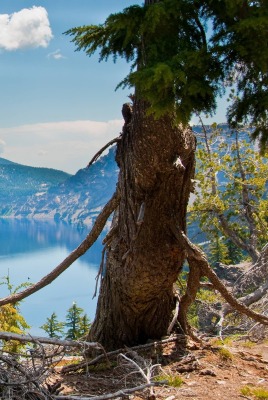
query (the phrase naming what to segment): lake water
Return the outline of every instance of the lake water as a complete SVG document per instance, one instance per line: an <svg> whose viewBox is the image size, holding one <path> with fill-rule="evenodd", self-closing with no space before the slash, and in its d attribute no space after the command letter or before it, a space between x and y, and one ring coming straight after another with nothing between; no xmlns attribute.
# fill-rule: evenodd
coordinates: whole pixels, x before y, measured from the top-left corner
<svg viewBox="0 0 268 400"><path fill-rule="evenodd" d="M17 220L12 219L1 219L0 224L0 278L9 275L11 283L15 286L25 282L35 283L52 270L73 250L77 247L86 236L89 231L85 228L81 229L67 224L50 221ZM92 299L95 289L95 278L98 272L101 255L101 239L99 239L90 250L73 264L52 283L24 300L20 306L21 313L31 327L30 333L34 335L46 335L40 327L52 313L56 312L59 320L64 322L67 310L74 302L85 310L92 321L95 313L97 299ZM0 285L0 297L5 297L8 293L5 285Z"/></svg>

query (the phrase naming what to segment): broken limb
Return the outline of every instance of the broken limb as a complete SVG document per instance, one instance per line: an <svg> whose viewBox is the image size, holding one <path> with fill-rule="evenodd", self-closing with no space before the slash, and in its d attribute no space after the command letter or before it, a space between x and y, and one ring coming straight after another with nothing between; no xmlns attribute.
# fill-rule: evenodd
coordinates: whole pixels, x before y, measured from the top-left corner
<svg viewBox="0 0 268 400"><path fill-rule="evenodd" d="M88 164L87 167L88 168L97 160L106 149L115 143L119 143L117 142L122 139L119 137L113 139L100 149L93 157Z"/></svg>
<svg viewBox="0 0 268 400"><path fill-rule="evenodd" d="M144 384L133 388L123 389L116 392L102 395L98 396L91 396L87 397L81 396L81 397L76 395L72 396L67 395L65 396L55 396L54 399L57 400L106 400L116 398L123 398L128 396L128 395L133 393L139 391L155 386L160 386L167 383L168 382L164 381L162 382L152 382L148 384Z"/></svg>
<svg viewBox="0 0 268 400"><path fill-rule="evenodd" d="M180 303L180 298L178 294L176 296L176 303L174 315L170 324L167 331L167 335L170 335L178 319Z"/></svg>
<svg viewBox="0 0 268 400"><path fill-rule="evenodd" d="M72 340L64 340L53 338L35 336L18 334L10 332L2 332L1 330L0 335L0 339L5 341L14 340L19 341L23 343L27 343L29 342L36 343L36 342L44 344L49 344L57 346L70 347L74 347L87 348L92 347L98 349L102 349L103 351L103 348L99 343L95 342L74 341Z"/></svg>
<svg viewBox="0 0 268 400"><path fill-rule="evenodd" d="M61 371L64 375L64 373L72 373L78 370L87 368L88 366L96 364L106 358L110 359L116 356L121 353L126 352L133 351L142 350L159 347L167 343L176 342L180 341L184 343L186 339L185 335L177 334L165 339L132 347L128 347L122 348L103 354L99 355L93 359L87 361L83 361L78 364L74 364L63 366Z"/></svg>
<svg viewBox="0 0 268 400"><path fill-rule="evenodd" d="M93 227L90 232L82 243L72 252L52 271L38 282L28 287L24 290L20 292L16 293L4 298L0 299L0 306L11 303L11 305L27 297L41 289L51 283L62 273L75 261L80 257L92 246L99 236L103 229L107 220L112 213L116 208L119 202L119 195L116 191L115 193L108 203L105 206L102 211L98 216Z"/></svg>
<svg viewBox="0 0 268 400"><path fill-rule="evenodd" d="M222 296L231 307L235 310L241 313L246 315L254 320L263 324L268 325L268 317L264 315L256 313L243 304L235 298L233 296L227 289L210 266L207 260L205 255L200 248L193 244L191 242L185 234L182 231L181 234L183 241L188 254L187 258L189 263L195 263L200 268L200 272L202 275L207 277L214 286L214 287Z"/></svg>
<svg viewBox="0 0 268 400"><path fill-rule="evenodd" d="M258 288L253 292L245 296L239 298L239 302L245 306L249 307L248 306L257 302L267 293L268 289L268 282L265 282L263 285ZM217 324L218 332L219 330L219 335L221 336L222 329L223 327L223 323L226 316L234 311L233 307L228 303L224 303L220 312L220 318Z"/></svg>

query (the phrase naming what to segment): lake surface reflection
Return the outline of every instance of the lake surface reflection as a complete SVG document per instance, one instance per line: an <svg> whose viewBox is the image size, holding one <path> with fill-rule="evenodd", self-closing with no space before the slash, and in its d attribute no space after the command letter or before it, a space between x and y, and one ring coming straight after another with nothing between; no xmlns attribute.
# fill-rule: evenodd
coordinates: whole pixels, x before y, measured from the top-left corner
<svg viewBox="0 0 268 400"><path fill-rule="evenodd" d="M52 270L73 250L77 247L86 236L88 232L87 228L79 228L59 222L6 219L1 219L0 224L0 278L9 274L11 282L16 286L23 282L35 283ZM34 335L40 334L44 336L45 332L39 328L54 311L57 315L59 320L64 321L67 309L71 306L74 301L85 310L92 321L95 313L97 299L92 299L95 289L95 280L99 267L102 246L100 238L89 251L72 265L52 283L24 300L20 307L21 312L31 327L30 332ZM3 284L0 288L0 297L4 297L9 293Z"/></svg>

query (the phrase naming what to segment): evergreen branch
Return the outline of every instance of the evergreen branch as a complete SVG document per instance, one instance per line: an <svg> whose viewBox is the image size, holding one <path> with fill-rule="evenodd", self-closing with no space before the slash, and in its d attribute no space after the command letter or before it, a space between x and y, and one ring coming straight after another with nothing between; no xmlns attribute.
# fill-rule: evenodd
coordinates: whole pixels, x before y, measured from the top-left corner
<svg viewBox="0 0 268 400"><path fill-rule="evenodd" d="M245 210L244 214L247 221L248 221L250 234L249 240L249 244L251 252L254 256L253 260L255 261L259 258L259 253L257 250L257 240L258 236L256 224L253 216L254 210L253 212L253 207L251 207L248 188L246 184L246 175L242 163L239 144L238 139L238 132L236 131L235 141L239 172L241 177L242 183L242 199Z"/></svg>

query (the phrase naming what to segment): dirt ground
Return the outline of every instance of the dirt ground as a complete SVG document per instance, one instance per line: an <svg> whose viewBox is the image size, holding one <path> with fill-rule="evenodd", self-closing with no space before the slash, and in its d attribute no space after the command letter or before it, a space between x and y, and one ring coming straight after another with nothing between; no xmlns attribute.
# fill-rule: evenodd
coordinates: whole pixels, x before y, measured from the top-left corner
<svg viewBox="0 0 268 400"><path fill-rule="evenodd" d="M144 351L125 354L133 361L125 360L122 356L112 359L109 365L104 362L88 367L87 371L80 370L63 374L64 367L58 365L53 375L50 379L50 383L60 382L61 386L61 391L60 395L79 396L86 398L93 396L98 396L143 385L146 381L132 361L136 363L146 372L151 371L153 375L159 375L151 379L167 382L152 388L148 388L123 396L117 396L116 398L122 397L134 400L152 400L157 399L164 400L186 399L199 400L212 400L219 399L224 400L243 399L268 399L268 341L256 344L245 340L230 340L222 342L213 340L204 340L201 344L188 339L186 348L181 346L179 342L173 342ZM264 389L257 397L253 389Z"/></svg>

